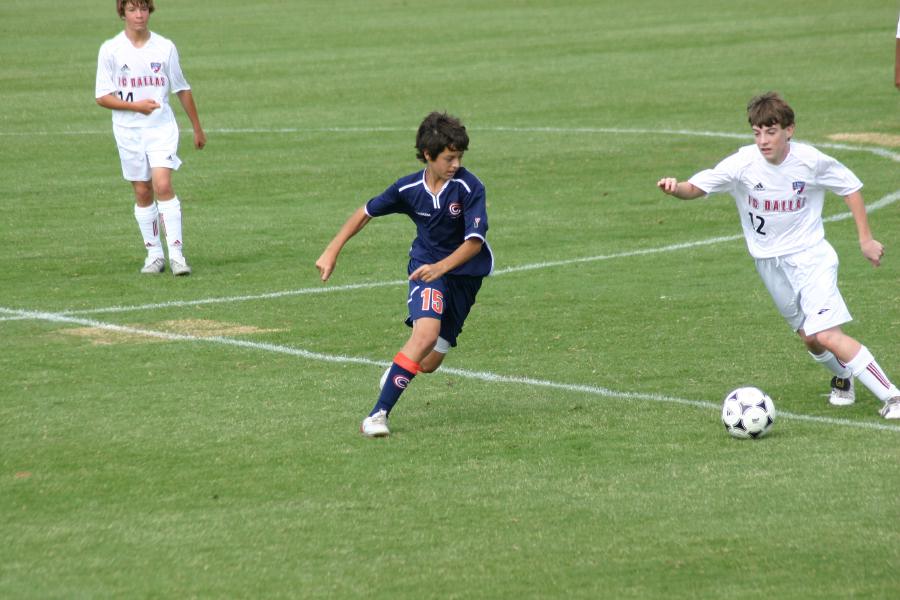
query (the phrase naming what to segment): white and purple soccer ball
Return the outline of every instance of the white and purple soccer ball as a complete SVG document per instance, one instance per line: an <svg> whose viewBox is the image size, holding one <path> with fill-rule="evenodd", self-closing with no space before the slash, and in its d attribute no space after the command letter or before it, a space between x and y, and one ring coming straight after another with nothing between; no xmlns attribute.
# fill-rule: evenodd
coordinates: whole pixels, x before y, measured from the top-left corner
<svg viewBox="0 0 900 600"><path fill-rule="evenodd" d="M728 433L734 437L743 439L764 437L771 429L775 419L775 406L770 397L763 391L755 387L740 387L727 394L723 402L722 411L722 421Z"/></svg>

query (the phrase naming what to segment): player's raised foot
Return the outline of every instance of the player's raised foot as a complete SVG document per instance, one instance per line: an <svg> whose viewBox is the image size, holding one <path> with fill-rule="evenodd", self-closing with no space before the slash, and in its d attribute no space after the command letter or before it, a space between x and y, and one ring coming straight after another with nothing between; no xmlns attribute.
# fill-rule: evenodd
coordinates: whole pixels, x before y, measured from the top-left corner
<svg viewBox="0 0 900 600"><path fill-rule="evenodd" d="M880 412L880 414L886 419L900 419L900 396L892 398L886 402Z"/></svg>
<svg viewBox="0 0 900 600"><path fill-rule="evenodd" d="M190 266L187 263L183 256L180 258L170 258L170 266L173 276L186 276L190 275L192 271Z"/></svg>
<svg viewBox="0 0 900 600"><path fill-rule="evenodd" d="M387 423L387 414L385 410L379 410L379 411L363 420L360 427L360 432L367 437L384 437L390 434Z"/></svg>
<svg viewBox="0 0 900 600"><path fill-rule="evenodd" d="M829 398L829 404L837 406L848 406L854 404L855 400L855 392L852 378L843 378L833 377L831 381L831 392Z"/></svg>
<svg viewBox="0 0 900 600"><path fill-rule="evenodd" d="M145 262L140 272L143 274L158 274L164 272L165 268L165 260L161 257L148 257Z"/></svg>

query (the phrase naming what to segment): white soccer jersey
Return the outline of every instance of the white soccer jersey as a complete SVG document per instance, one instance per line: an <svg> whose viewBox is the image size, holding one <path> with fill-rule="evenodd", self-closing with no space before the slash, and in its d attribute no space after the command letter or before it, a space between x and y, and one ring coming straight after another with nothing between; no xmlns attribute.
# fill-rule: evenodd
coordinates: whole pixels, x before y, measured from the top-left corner
<svg viewBox="0 0 900 600"><path fill-rule="evenodd" d="M175 117L168 101L168 94L190 89L181 70L176 46L165 37L151 32L150 37L142 47L136 48L122 31L115 37L103 43L99 51L95 93L97 98L113 93L125 100L134 101L145 99L155 99L161 106L148 116L134 111L112 110L113 123L125 127L150 127L173 121Z"/></svg>
<svg viewBox="0 0 900 600"><path fill-rule="evenodd" d="M690 178L691 183L706 193L729 192L735 199L749 252L755 258L768 258L787 255L810 247L824 239L824 229L821 217L826 189L842 197L862 189L862 183L849 169L835 159L806 144L790 142L788 155L780 165L773 165L766 160L755 145L744 146L713 168L702 171Z"/></svg>

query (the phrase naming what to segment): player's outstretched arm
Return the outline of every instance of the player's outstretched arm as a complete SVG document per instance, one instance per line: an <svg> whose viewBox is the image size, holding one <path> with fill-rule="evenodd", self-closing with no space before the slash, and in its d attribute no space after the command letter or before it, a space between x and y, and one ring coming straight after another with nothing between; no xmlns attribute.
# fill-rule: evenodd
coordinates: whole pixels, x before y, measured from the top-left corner
<svg viewBox="0 0 900 600"><path fill-rule="evenodd" d="M324 282L328 280L335 268L338 256L344 245L366 225L371 218L365 211L365 207L359 207L350 217L345 223L323 252L315 264L320 273L321 280Z"/></svg>
<svg viewBox="0 0 900 600"><path fill-rule="evenodd" d="M869 226L863 198L861 193L858 191L844 197L845 202L850 210L856 225L860 247L863 254L874 266L879 266L884 253L883 245L873 238Z"/></svg>
<svg viewBox="0 0 900 600"><path fill-rule="evenodd" d="M194 142L195 149L203 149L207 141L206 135L201 126L196 106L192 94L190 90L182 90L176 93L176 94L192 125Z"/></svg>
<svg viewBox="0 0 900 600"><path fill-rule="evenodd" d="M152 99L145 99L134 102L130 102L123 100L112 94L108 94L103 96L96 98L96 103L102 107L112 110L128 110L148 115L160 107L159 103Z"/></svg>
<svg viewBox="0 0 900 600"><path fill-rule="evenodd" d="M657 187L666 194L685 200L698 198L705 195L704 191L698 188L689 182L679 182L676 178L670 177L660 179L657 183Z"/></svg>

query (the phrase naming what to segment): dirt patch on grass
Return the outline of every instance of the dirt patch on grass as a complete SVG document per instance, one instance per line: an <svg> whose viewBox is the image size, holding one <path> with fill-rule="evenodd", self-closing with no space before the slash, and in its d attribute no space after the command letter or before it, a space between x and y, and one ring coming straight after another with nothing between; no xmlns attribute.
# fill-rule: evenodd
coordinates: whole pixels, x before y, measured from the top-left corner
<svg viewBox="0 0 900 600"><path fill-rule="evenodd" d="M860 143L877 145L887 147L900 147L900 135L895 135L880 133L839 133L837 134L829 135L828 138L834 141Z"/></svg>
<svg viewBox="0 0 900 600"><path fill-rule="evenodd" d="M265 329L252 326L202 319L187 319L185 320L172 320L151 324L133 324L129 327L199 337L232 336L257 334L284 331L280 329ZM169 341L164 338L128 332L124 332L95 327L84 327L58 330L64 334L89 339L93 345L109 345L127 343L148 343Z"/></svg>

